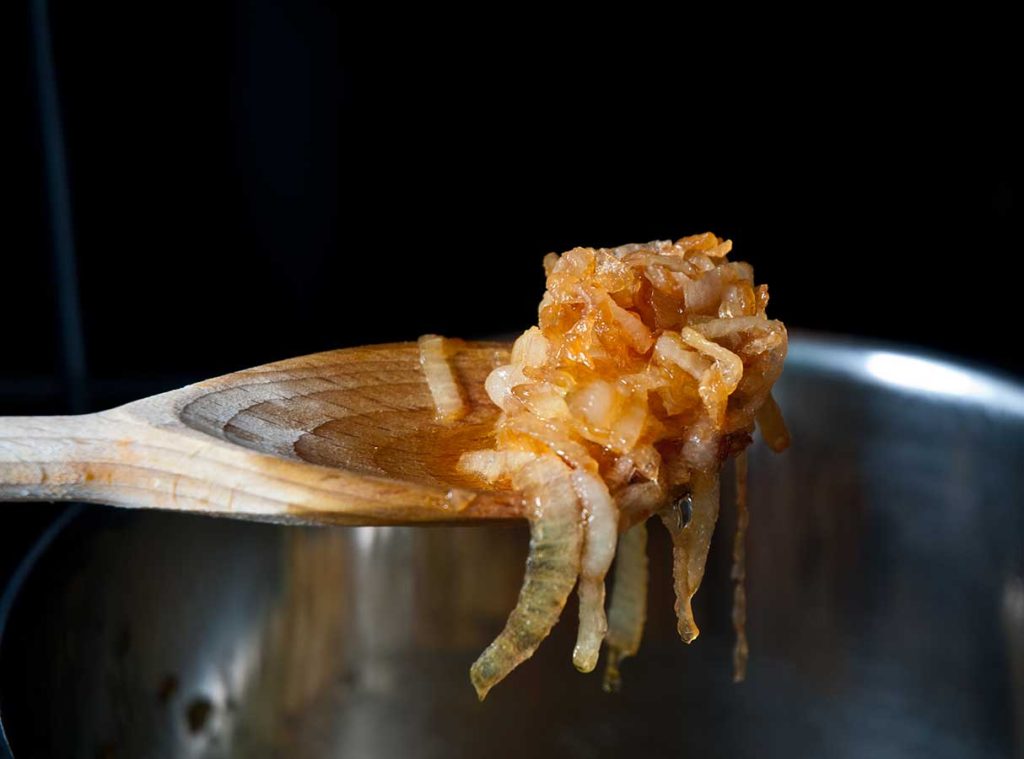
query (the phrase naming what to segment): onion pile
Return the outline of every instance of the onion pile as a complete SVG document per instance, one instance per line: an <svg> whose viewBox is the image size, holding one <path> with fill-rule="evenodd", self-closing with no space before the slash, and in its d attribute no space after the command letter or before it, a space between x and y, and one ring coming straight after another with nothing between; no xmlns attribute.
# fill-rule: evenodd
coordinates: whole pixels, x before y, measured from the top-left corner
<svg viewBox="0 0 1024 759"><path fill-rule="evenodd" d="M530 556L522 592L503 632L472 667L472 680L480 697L534 651L556 621L574 584L578 587L581 613L573 662L580 671L593 671L606 635L610 649L605 687L617 688L619 660L637 652L646 611L646 519L658 513L672 537L679 635L688 643L699 635L690 604L700 584L719 508L719 472L724 460L745 450L757 423L772 447L781 450L789 442L782 417L770 394L786 356L787 336L783 323L767 318L768 287L754 283L752 266L727 260L733 244L707 233L679 239L605 249L578 248L544 258L548 286L539 307L539 322L516 339L509 364L494 369L485 383L486 392L502 413L495 430L495 448L464 454L459 469L490 483L520 488L533 504ZM431 365L431 389L442 417L455 418L462 398L433 361L439 346L421 343L425 371ZM605 580L619 545L620 556L609 622L605 613ZM737 598L742 594L743 569L737 575ZM741 555L743 535L736 540L736 557Z"/></svg>

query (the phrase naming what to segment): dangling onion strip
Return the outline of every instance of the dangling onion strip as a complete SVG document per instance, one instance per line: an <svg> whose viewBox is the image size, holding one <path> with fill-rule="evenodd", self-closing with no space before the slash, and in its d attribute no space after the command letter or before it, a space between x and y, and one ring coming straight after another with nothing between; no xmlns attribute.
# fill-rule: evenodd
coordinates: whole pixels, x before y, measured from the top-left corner
<svg viewBox="0 0 1024 759"><path fill-rule="evenodd" d="M747 455L743 450L735 459L736 517L737 521L733 544L731 577L734 584L732 619L735 633L735 641L733 655L733 681L738 683L745 679L749 649L746 632L746 535L749 523L749 515L747 507L747 482L748 478Z"/></svg>
<svg viewBox="0 0 1024 759"><path fill-rule="evenodd" d="M639 649L646 617L648 574L648 561L646 553L647 535L646 523L641 522L628 530L619 537L613 587L609 612L607 637L608 649L603 685L605 692L617 692L621 686L620 663L624 658L635 655Z"/></svg>
<svg viewBox="0 0 1024 759"><path fill-rule="evenodd" d="M531 537L524 579L517 602L503 630L470 668L471 681L481 701L491 688L503 679L516 667L531 656L558 620L579 573L582 539L578 499L573 487L570 469L556 457L547 454L525 465L513 478L513 483L535 507L531 518Z"/></svg>
<svg viewBox="0 0 1024 759"><path fill-rule="evenodd" d="M790 435L780 408L770 393L765 401L756 414L756 423L765 441L774 452L781 452L790 446Z"/></svg>
<svg viewBox="0 0 1024 759"><path fill-rule="evenodd" d="M694 620L692 609L692 599L701 583L713 533L719 510L719 477L717 472L694 471L691 481L691 516L687 522L682 518L678 503L659 513L671 536L673 544L673 573L676 598L677 629L682 640L688 644L698 637L699 629Z"/></svg>
<svg viewBox="0 0 1024 759"><path fill-rule="evenodd" d="M573 653L573 665L582 672L592 672L596 666L601 645L607 629L607 621L604 608L605 594L605 577L615 557L618 525L618 511L603 481L597 476L578 469L572 474L573 483L583 508L584 536L578 591L579 601L579 624L576 644Z"/></svg>

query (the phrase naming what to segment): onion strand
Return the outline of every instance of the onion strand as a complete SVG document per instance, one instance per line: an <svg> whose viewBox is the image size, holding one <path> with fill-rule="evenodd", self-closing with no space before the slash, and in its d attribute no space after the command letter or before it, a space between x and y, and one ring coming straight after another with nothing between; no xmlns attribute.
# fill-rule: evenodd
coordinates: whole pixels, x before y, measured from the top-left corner
<svg viewBox="0 0 1024 759"><path fill-rule="evenodd" d="M618 511L603 481L593 474L578 470L572 474L574 486L584 509L584 537L578 590L579 602L579 623L577 640L573 653L573 664L580 672L592 672L596 666L601 644L604 639L608 624L604 609L605 593L605 577L616 554Z"/></svg>
<svg viewBox="0 0 1024 759"><path fill-rule="evenodd" d="M747 486L748 476L747 455L744 450L735 458L736 518L737 522L733 545L731 577L734 587L732 618L735 634L735 641L733 655L733 681L738 683L745 680L749 650L746 629L746 537L749 524L749 514L747 506Z"/></svg>
<svg viewBox="0 0 1024 759"><path fill-rule="evenodd" d="M719 510L719 477L717 472L710 473L697 471L692 475L690 492L691 514L689 520L681 519L678 502L660 514L663 523L669 531L673 544L673 573L676 598L677 629L682 641L689 643L696 639L700 632L693 615L692 600L702 581L711 541Z"/></svg>
<svg viewBox="0 0 1024 759"><path fill-rule="evenodd" d="M494 686L534 653L559 618L579 573L582 538L578 500L572 484L569 468L556 457L547 454L525 465L513 479L513 484L520 489L533 505L530 545L524 578L518 600L503 630L474 663L470 670L471 681L481 702Z"/></svg>
<svg viewBox="0 0 1024 759"><path fill-rule="evenodd" d="M788 448L790 444L790 435L786 424L779 407L773 396L769 394L767 398L756 414L756 422L767 445L775 452L780 452Z"/></svg>
<svg viewBox="0 0 1024 759"><path fill-rule="evenodd" d="M646 523L642 522L635 525L620 536L617 549L614 582L608 617L608 651L602 688L607 692L617 692L621 687L621 676L619 667L622 660L637 653L641 642L647 607L648 561L646 553L647 537Z"/></svg>

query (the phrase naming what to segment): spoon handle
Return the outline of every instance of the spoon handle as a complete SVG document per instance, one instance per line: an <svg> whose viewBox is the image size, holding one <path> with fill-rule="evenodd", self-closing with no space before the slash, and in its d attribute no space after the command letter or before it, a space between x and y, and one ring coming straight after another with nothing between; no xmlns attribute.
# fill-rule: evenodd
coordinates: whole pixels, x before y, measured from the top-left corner
<svg viewBox="0 0 1024 759"><path fill-rule="evenodd" d="M109 441L97 439L96 433L102 425L97 415L77 416L46 416L0 417L0 500L17 501L60 501L81 499L88 488L97 486L105 477L100 463L111 458Z"/></svg>
<svg viewBox="0 0 1024 759"><path fill-rule="evenodd" d="M189 429L176 420L155 422L123 408L94 414L58 417L0 417L0 501L82 501L124 507L152 508L296 524L413 524L425 522L467 522L521 517L521 510L505 496L406 482L300 462L262 453Z"/></svg>

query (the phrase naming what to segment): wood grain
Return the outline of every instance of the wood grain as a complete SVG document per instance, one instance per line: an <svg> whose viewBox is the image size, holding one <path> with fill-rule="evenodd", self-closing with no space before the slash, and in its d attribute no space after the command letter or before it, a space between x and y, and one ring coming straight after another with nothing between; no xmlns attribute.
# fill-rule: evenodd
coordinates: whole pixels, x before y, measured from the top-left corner
<svg viewBox="0 0 1024 759"><path fill-rule="evenodd" d="M328 351L239 372L99 413L74 417L0 417L0 500L79 500L129 507L158 508L293 523L385 524L513 519L523 516L522 502L516 493L481 489L454 471L462 451L492 446L492 428L498 412L483 391L483 380L495 366L508 360L508 346L500 343L457 343L452 362L471 409L465 418L451 426L437 422L414 342Z"/></svg>

